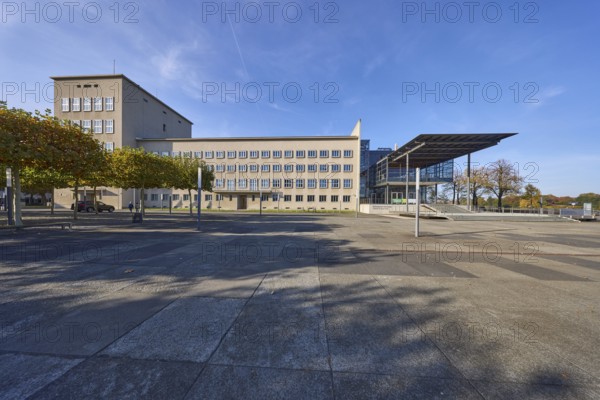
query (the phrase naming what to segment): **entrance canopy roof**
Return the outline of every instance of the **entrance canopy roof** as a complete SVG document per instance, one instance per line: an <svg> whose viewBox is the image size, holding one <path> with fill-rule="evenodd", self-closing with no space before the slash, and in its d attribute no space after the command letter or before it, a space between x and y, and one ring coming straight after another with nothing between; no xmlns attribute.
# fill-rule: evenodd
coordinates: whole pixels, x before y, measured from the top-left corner
<svg viewBox="0 0 600 400"><path fill-rule="evenodd" d="M424 168L451 160L497 145L502 140L517 134L518 133L501 133L485 134L421 134L398 149L388 155L387 159L390 165L396 164L404 166L406 162L407 154L409 158L409 168Z"/></svg>

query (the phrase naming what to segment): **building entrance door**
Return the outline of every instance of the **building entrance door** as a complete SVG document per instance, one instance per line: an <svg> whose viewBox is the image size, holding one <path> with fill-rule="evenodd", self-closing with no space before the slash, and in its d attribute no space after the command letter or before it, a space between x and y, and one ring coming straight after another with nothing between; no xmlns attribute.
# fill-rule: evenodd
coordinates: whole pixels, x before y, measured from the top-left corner
<svg viewBox="0 0 600 400"><path fill-rule="evenodd" d="M247 196L245 195L239 195L238 198L238 210L246 210L247 208Z"/></svg>

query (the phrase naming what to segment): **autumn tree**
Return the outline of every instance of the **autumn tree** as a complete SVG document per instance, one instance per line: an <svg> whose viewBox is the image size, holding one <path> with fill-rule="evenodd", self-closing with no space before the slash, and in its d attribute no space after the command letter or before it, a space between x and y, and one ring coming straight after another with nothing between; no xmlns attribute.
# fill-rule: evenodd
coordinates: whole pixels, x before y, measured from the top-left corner
<svg viewBox="0 0 600 400"><path fill-rule="evenodd" d="M54 215L55 206L54 189L68 188L68 181L66 177L52 168L42 168L26 167L22 173L22 186L25 191L29 193L51 193L51 197L50 201L51 207L51 215Z"/></svg>
<svg viewBox="0 0 600 400"><path fill-rule="evenodd" d="M531 184L527 184L524 188L524 192L521 198L525 204L522 204L526 207L533 208L535 203L535 206L539 205L541 200L541 193L540 189Z"/></svg>
<svg viewBox="0 0 600 400"><path fill-rule="evenodd" d="M112 167L115 172L114 182L115 186L125 189L140 189L140 203L142 215L145 211L144 202L144 193L146 188L155 188L168 187L168 177L173 171L173 165L170 160L151 153L147 153L141 148L136 148L124 147L114 151L112 155Z"/></svg>
<svg viewBox="0 0 600 400"><path fill-rule="evenodd" d="M202 174L202 191L212 191L212 183L214 179L214 175L212 171L209 170L204 162L197 159L176 157L171 159L170 159L173 166L173 173L167 177L167 185L176 189L187 190L190 204L189 208L190 216L193 216L193 205L192 190L197 190L198 182L198 168L201 168ZM201 196L199 192L197 196Z"/></svg>
<svg viewBox="0 0 600 400"><path fill-rule="evenodd" d="M443 185L443 190L444 196L448 197L451 192L452 195L452 204L460 204L460 198L464 195L466 188L466 179L463 173L459 168L455 167L453 175L454 177L452 182Z"/></svg>
<svg viewBox="0 0 600 400"><path fill-rule="evenodd" d="M518 194L521 188L523 182L523 178L519 176L518 170L508 161L504 159L501 159L486 166L485 171L485 188L494 194L498 200L498 207L502 209L502 201L505 195L510 194Z"/></svg>

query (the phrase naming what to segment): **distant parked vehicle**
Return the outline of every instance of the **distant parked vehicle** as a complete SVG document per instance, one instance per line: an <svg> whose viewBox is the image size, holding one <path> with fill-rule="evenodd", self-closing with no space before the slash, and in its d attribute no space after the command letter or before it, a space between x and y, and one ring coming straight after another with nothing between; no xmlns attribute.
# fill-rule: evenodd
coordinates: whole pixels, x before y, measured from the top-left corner
<svg viewBox="0 0 600 400"><path fill-rule="evenodd" d="M93 201L79 201L77 204L77 211L80 212L84 211L89 212L94 212L95 210ZM97 203L98 212L109 211L107 212L112 212L116 209L113 207L97 200L96 205ZM74 210L74 204L71 205L71 210Z"/></svg>

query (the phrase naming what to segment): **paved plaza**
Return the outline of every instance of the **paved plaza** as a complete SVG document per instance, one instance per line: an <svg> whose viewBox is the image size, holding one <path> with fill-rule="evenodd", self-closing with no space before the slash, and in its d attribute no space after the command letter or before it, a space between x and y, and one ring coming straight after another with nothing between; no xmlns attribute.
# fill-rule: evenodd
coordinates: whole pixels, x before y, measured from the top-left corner
<svg viewBox="0 0 600 400"><path fill-rule="evenodd" d="M444 220L422 220L422 238L414 239L414 219L345 215L204 214L200 233L190 216L151 213L143 225L132 224L128 212L96 215L83 214L71 231L53 227L0 230L0 398L69 399L96 398L243 399L346 399L381 398L600 399L600 223L453 222ZM69 219L66 213L54 220Z"/></svg>

